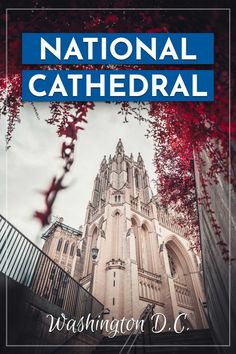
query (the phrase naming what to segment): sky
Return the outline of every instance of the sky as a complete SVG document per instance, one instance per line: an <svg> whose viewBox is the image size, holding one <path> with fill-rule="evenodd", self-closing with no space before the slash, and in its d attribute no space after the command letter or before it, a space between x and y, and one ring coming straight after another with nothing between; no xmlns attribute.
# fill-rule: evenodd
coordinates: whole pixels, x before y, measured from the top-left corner
<svg viewBox="0 0 236 354"><path fill-rule="evenodd" d="M53 176L60 175L62 168L62 163L59 157L61 144L64 140L56 135L56 127L48 125L45 121L50 115L47 103L37 103L40 120L35 116L32 106L28 103L20 112L21 123L16 125L11 144L11 148L6 152L4 139L6 127L6 118L0 120L0 130L1 134L0 147L1 158L0 171L0 213L5 217L31 240L40 246L42 245L40 238L43 231L38 221L32 217L35 210L43 210L44 206L43 196L40 192L47 189ZM85 130L80 131L75 153L75 161L70 172L65 181L68 188L58 193L53 209L53 216L64 218L64 223L72 227L77 228L84 223L86 208L91 196L94 181L104 155L114 155L117 142L121 137L127 156L132 152L135 159L140 151L151 181L155 178L153 160L154 152L152 139L145 136L148 123L139 121L131 118L128 123L124 123L122 117L118 113L119 107L114 104L107 104L103 102L97 102L94 110L88 113L88 124L84 124Z"/></svg>

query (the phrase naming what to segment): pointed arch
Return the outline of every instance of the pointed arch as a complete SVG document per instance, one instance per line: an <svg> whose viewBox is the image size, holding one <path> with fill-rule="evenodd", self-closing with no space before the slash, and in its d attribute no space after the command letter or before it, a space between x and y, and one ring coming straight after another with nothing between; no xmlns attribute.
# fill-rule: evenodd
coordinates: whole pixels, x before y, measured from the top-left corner
<svg viewBox="0 0 236 354"><path fill-rule="evenodd" d="M109 181L109 177L108 170L105 170L104 175L104 187L106 188L108 185Z"/></svg>
<svg viewBox="0 0 236 354"><path fill-rule="evenodd" d="M113 213L113 244L112 255L114 259L119 259L117 258L121 257L121 249L120 251L121 243L121 214L120 210L116 209Z"/></svg>
<svg viewBox="0 0 236 354"><path fill-rule="evenodd" d="M100 179L97 175L95 182L95 190L99 192L100 190Z"/></svg>
<svg viewBox="0 0 236 354"><path fill-rule="evenodd" d="M63 253L66 254L67 254L68 249L69 245L69 241L65 241L67 242L65 243Z"/></svg>
<svg viewBox="0 0 236 354"><path fill-rule="evenodd" d="M63 243L63 239L61 237L58 241L57 247L56 251L59 252L61 251L62 243Z"/></svg>
<svg viewBox="0 0 236 354"><path fill-rule="evenodd" d="M130 166L128 162L126 162L126 168L127 180L128 184L130 181Z"/></svg>
<svg viewBox="0 0 236 354"><path fill-rule="evenodd" d="M145 173L143 175L143 188L149 187L148 186L148 178L146 170Z"/></svg>
<svg viewBox="0 0 236 354"><path fill-rule="evenodd" d="M181 263L182 267L188 269L189 272L194 272L195 270L195 268L192 260L188 252L182 242L174 235L170 235L166 238L165 243L166 247L171 249L175 252Z"/></svg>
<svg viewBox="0 0 236 354"><path fill-rule="evenodd" d="M199 304L199 298L198 291L200 284L200 280L197 276L196 265L195 267L194 261L191 257L183 243L174 235L170 235L166 241L166 249L168 253L169 258L169 262L172 261L174 262L175 272L173 275L173 268L172 271L172 275L175 288L175 292L178 306L182 307L186 307L193 306L197 319L201 321L200 317L201 319ZM192 278L192 274L194 274L194 279ZM169 263L171 269L172 265Z"/></svg>
<svg viewBox="0 0 236 354"><path fill-rule="evenodd" d="M122 216L122 213L120 209L116 208L113 212L112 214L113 218L117 213L121 216Z"/></svg>
<svg viewBox="0 0 236 354"><path fill-rule="evenodd" d="M152 252L150 240L150 233L146 222L144 222L141 226L141 236L140 234L142 254L143 268L148 271L150 272L154 272L153 271Z"/></svg>
<svg viewBox="0 0 236 354"><path fill-rule="evenodd" d="M144 226L147 230L149 232L151 232L151 227L147 220L146 220L142 222L142 226L143 224Z"/></svg>
<svg viewBox="0 0 236 354"><path fill-rule="evenodd" d="M138 268L142 268L142 264L141 251L140 242L139 227L140 223L139 219L135 216L132 216L131 219L131 225L135 239L135 243L136 259L137 264Z"/></svg>
<svg viewBox="0 0 236 354"><path fill-rule="evenodd" d="M133 222L137 224L138 228L141 224L141 223L137 215L136 214L132 214L131 217L131 223L133 223Z"/></svg>
<svg viewBox="0 0 236 354"><path fill-rule="evenodd" d="M135 186L138 190L140 186L139 185L139 172L137 168L136 168L134 172Z"/></svg>
<svg viewBox="0 0 236 354"><path fill-rule="evenodd" d="M95 229L98 229L98 225L99 224L95 223L91 226L89 233L89 237L92 237L93 234Z"/></svg>
<svg viewBox="0 0 236 354"><path fill-rule="evenodd" d="M70 256L73 257L74 256L75 244L76 243L72 243L70 250Z"/></svg>

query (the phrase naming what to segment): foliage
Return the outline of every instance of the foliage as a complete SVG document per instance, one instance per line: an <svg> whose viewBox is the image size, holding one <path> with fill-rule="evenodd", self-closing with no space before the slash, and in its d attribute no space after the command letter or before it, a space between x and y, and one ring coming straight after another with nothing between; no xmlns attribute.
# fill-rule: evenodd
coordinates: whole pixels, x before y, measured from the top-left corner
<svg viewBox="0 0 236 354"><path fill-rule="evenodd" d="M193 169L193 158L197 163L198 169L202 170L203 160L201 156L201 151L207 151L210 163L206 175L201 175L202 196L200 202L204 203L210 214L211 220L220 245L225 259L229 259L227 246L221 237L221 232L211 208L208 187L211 183L218 183L217 175L222 174L227 182L235 184L229 175L229 131L234 139L236 132L236 125L234 121L229 122L229 60L228 16L227 12L215 10L200 11L196 17L196 11L172 10L138 10L134 11L124 10L99 10L69 11L26 10L9 12L8 19L2 14L1 19L8 22L8 71L5 77L5 57L3 52L0 64L0 100L2 107L1 112L3 116L7 113L8 121L8 130L6 136L7 147L9 146L16 123L20 121L19 108L24 105L21 99L21 72L22 68L20 55L21 39L21 32L41 32L42 28L47 32L146 32L150 33L161 32L215 32L215 102L211 103L187 102L167 103L151 102L145 106L142 102L137 110L133 108L131 104L120 103L120 110L126 122L129 113L136 114L137 119L143 119L139 109L148 108L150 119L149 135L154 139L155 153L154 162L157 174L157 188L162 206L171 206L178 215L177 219L180 225L185 227L187 237L195 238L195 247L199 249L199 237L195 183ZM68 139L62 143L61 156L64 162L63 172L59 178L53 177L51 182L44 194L45 207L42 212L35 212L34 216L39 219L43 226L48 224L54 202L58 192L64 188L62 184L65 174L69 172L73 162L73 154L78 134L81 129L81 123L86 121L87 112L95 107L93 102L57 103L50 103L51 115L46 122L57 126L57 134ZM132 5L131 2L116 1L113 5L119 7ZM97 65L93 66L87 65L83 69L112 68ZM44 1L35 2L35 8L45 6ZM98 5L105 8L108 2L102 0ZM5 42L5 34L1 32L1 42ZM18 7L24 6L23 1L18 1ZM83 68L74 64L70 69ZM72 0L69 7L77 7ZM234 52L231 60L235 62ZM114 70L120 68L113 65ZM152 65L144 68L151 69Z"/></svg>

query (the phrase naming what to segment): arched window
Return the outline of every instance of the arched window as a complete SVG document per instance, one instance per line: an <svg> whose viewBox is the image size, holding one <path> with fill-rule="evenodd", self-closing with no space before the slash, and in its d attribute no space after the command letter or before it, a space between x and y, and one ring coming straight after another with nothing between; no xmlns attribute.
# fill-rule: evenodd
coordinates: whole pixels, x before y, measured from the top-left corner
<svg viewBox="0 0 236 354"><path fill-rule="evenodd" d="M143 186L145 189L148 185L148 178L146 172L143 176Z"/></svg>
<svg viewBox="0 0 236 354"><path fill-rule="evenodd" d="M95 184L95 189L96 191L100 191L100 180L97 176Z"/></svg>
<svg viewBox="0 0 236 354"><path fill-rule="evenodd" d="M138 226L136 221L133 217L131 220L132 224L132 227L135 238L135 242L136 256L136 260L138 268L142 268L142 260L141 256L140 241L138 229Z"/></svg>
<svg viewBox="0 0 236 354"><path fill-rule="evenodd" d="M117 210L113 218L113 238L112 251L112 255L114 259L116 259L120 257L120 220L121 215L120 214ZM118 201L119 203L119 198Z"/></svg>
<svg viewBox="0 0 236 354"><path fill-rule="evenodd" d="M57 247L56 251L60 252L63 240L61 239L63 238L59 239L57 246Z"/></svg>
<svg viewBox="0 0 236 354"><path fill-rule="evenodd" d="M185 259L174 242L168 242L166 245L167 252L168 256L170 271L171 276L176 280L177 280L181 283L186 285L188 276L187 275L188 271L186 268L188 267L186 263Z"/></svg>
<svg viewBox="0 0 236 354"><path fill-rule="evenodd" d="M106 169L104 176L105 182L105 186L107 186L109 181L109 178L107 170Z"/></svg>
<svg viewBox="0 0 236 354"><path fill-rule="evenodd" d="M69 242L68 240L65 244L64 248L63 253L66 254L68 249L69 243Z"/></svg>
<svg viewBox="0 0 236 354"><path fill-rule="evenodd" d="M70 256L74 256L75 243L74 245L74 242L71 246L70 251Z"/></svg>
<svg viewBox="0 0 236 354"><path fill-rule="evenodd" d="M174 261L172 255L171 256L169 252L168 251L168 255L170 270L172 278L173 277L176 275L176 266Z"/></svg>
<svg viewBox="0 0 236 354"><path fill-rule="evenodd" d="M152 255L152 249L150 239L150 235L148 231L147 227L144 223L141 227L141 244L142 256L143 268L148 271L151 272L153 272Z"/></svg>
<svg viewBox="0 0 236 354"><path fill-rule="evenodd" d="M135 171L135 177L134 175L135 179L135 184L136 188L139 188L139 174L137 168Z"/></svg>
<svg viewBox="0 0 236 354"><path fill-rule="evenodd" d="M130 176L129 177L130 171L129 165L130 164L126 163L126 168L127 178L127 182L129 182Z"/></svg>

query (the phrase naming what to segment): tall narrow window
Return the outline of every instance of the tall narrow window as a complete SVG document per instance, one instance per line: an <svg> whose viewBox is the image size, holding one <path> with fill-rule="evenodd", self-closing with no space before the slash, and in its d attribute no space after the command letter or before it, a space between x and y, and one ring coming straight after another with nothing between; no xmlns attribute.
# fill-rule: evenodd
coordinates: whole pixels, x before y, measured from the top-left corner
<svg viewBox="0 0 236 354"><path fill-rule="evenodd" d="M174 253L170 250L168 246L167 245L168 257L169 263L171 276L174 277L175 277L177 272L176 271L176 263L174 259Z"/></svg>
<svg viewBox="0 0 236 354"><path fill-rule="evenodd" d="M150 239L150 235L147 228L145 224L143 224L141 228L141 235L142 251L143 268L148 271L152 272L153 271L152 258L152 251Z"/></svg>
<svg viewBox="0 0 236 354"><path fill-rule="evenodd" d="M134 175L135 179L135 184L136 188L139 188L139 174L137 168L135 171L135 177Z"/></svg>
<svg viewBox="0 0 236 354"><path fill-rule="evenodd" d="M130 178L129 177L130 172L129 165L127 162L126 166L127 180L128 183L129 181Z"/></svg>
<svg viewBox="0 0 236 354"><path fill-rule="evenodd" d="M109 185L108 184L108 173L106 169L104 176L105 182L105 186Z"/></svg>
<svg viewBox="0 0 236 354"><path fill-rule="evenodd" d="M132 228L134 233L135 239L136 256L136 260L138 268L142 268L141 260L142 260L140 252L141 252L140 246L140 242L138 230L138 227L135 219L132 218L131 220L132 224Z"/></svg>
<svg viewBox="0 0 236 354"><path fill-rule="evenodd" d="M63 238L59 239L57 246L57 247L56 251L60 252L63 240L61 239Z"/></svg>
<svg viewBox="0 0 236 354"><path fill-rule="evenodd" d="M71 246L70 251L70 256L73 256L74 254L75 245L74 242Z"/></svg>
<svg viewBox="0 0 236 354"><path fill-rule="evenodd" d="M100 180L97 176L95 184L95 190L98 191L100 190Z"/></svg>
<svg viewBox="0 0 236 354"><path fill-rule="evenodd" d="M117 211L114 216L113 221L113 254L113 258L116 259L120 257L120 249L119 249L121 244L120 243L120 213Z"/></svg>
<svg viewBox="0 0 236 354"><path fill-rule="evenodd" d="M146 172L143 176L143 186L145 189L148 185L148 178Z"/></svg>
<svg viewBox="0 0 236 354"><path fill-rule="evenodd" d="M68 240L65 244L64 248L63 253L66 254L68 249L69 243L69 242Z"/></svg>

